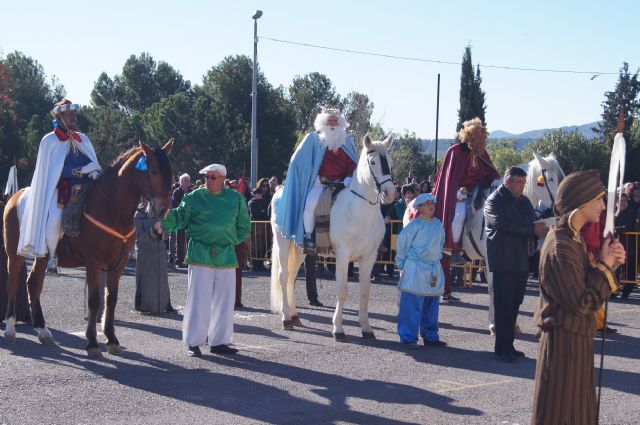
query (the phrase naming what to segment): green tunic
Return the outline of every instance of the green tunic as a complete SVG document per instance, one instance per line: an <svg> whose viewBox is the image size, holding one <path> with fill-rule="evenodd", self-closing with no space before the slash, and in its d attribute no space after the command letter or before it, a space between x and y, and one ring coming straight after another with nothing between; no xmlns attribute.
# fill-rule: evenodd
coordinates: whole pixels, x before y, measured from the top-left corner
<svg viewBox="0 0 640 425"><path fill-rule="evenodd" d="M186 228L187 235L189 239L186 261L189 264L220 268L234 268L238 266L235 250L235 246L247 239L250 234L251 226L246 203L242 195L234 190L224 189L219 194L211 194L204 188L200 188L185 195L178 207L171 210L167 218L162 221L162 225L169 233Z"/></svg>

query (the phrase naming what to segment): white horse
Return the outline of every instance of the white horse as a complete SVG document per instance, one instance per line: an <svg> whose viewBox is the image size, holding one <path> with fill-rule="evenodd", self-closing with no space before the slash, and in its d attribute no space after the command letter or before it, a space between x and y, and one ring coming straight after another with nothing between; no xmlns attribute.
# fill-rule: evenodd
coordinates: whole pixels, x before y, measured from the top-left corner
<svg viewBox="0 0 640 425"><path fill-rule="evenodd" d="M397 192L391 178L391 160L388 155L388 150L394 142L391 136L382 142L374 141L367 135L364 139L364 147L361 152L357 168L349 186L339 193L330 213L330 238L336 260L336 278L337 302L333 320L333 335L336 341L346 341L343 325L342 315L347 296L347 284L348 262L357 260L359 267L359 293L360 297L359 320L364 338L375 338L368 316L368 306L370 294L370 275L378 253L378 249L385 232L385 225L380 209L380 202L391 203ZM274 215L271 221L274 238L272 253L271 286L271 306L273 313L282 313L283 329L292 331L295 326L302 326L296 311L295 294L295 282L298 271L305 257L301 248L297 246L293 240L284 239L278 230ZM274 202L281 196L282 190L274 194Z"/></svg>
<svg viewBox="0 0 640 425"><path fill-rule="evenodd" d="M534 153L534 159L528 163L520 166L527 174L526 182L523 194L528 198L536 211L536 215L545 217L547 210L552 209L559 184L564 177L564 173L553 154L544 158ZM488 287L489 299L489 306L488 317L490 334L494 334L495 328L494 324L493 287L493 276L489 269L487 259L487 240L484 228L484 212L482 207L473 212L471 231L464 229L462 237L462 247L466 255L472 260L484 260L487 265L485 272ZM550 216L542 219L548 227L555 222L552 211ZM499 187L503 180L496 180L492 185L491 192Z"/></svg>

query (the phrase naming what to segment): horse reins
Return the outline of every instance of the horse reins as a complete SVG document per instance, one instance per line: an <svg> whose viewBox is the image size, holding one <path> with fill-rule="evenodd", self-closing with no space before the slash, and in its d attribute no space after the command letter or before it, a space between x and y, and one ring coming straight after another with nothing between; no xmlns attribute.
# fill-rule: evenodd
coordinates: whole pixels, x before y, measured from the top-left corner
<svg viewBox="0 0 640 425"><path fill-rule="evenodd" d="M91 223L108 234L117 238L121 240L124 244L136 233L135 224L133 227L128 233L124 234L117 231L111 227L101 222L95 218L85 211L83 214L86 219ZM98 186L102 195L106 198L108 202L117 207L116 202L106 193L101 184L99 179L95 182ZM151 195L153 198L154 194L152 191Z"/></svg>
<svg viewBox="0 0 640 425"><path fill-rule="evenodd" d="M367 161L370 171L376 185L377 191L378 196L376 202L372 202L352 189L350 189L351 192L360 198L366 201L371 205L374 206L382 202L380 200L382 195L381 188L386 182L392 181L391 177L381 182L379 182L372 168L370 161ZM390 175L390 170L387 158L380 155L381 166L383 175ZM371 154L378 152L373 149L368 151L366 155Z"/></svg>

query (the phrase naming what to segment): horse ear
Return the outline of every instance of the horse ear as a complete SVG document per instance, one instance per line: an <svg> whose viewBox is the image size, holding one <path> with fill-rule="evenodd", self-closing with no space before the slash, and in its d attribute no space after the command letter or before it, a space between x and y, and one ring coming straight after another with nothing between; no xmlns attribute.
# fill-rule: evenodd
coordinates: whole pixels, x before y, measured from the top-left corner
<svg viewBox="0 0 640 425"><path fill-rule="evenodd" d="M149 157L153 155L153 153L151 147L145 143L141 141L139 141L139 146L142 150L144 155L147 157Z"/></svg>
<svg viewBox="0 0 640 425"><path fill-rule="evenodd" d="M388 152L393 145L394 141L394 139L393 134L390 134L383 142L383 144L387 150Z"/></svg>
<svg viewBox="0 0 640 425"><path fill-rule="evenodd" d="M167 142L162 148L163 152L164 151L167 156L171 153L174 142L174 139L172 138L167 141Z"/></svg>
<svg viewBox="0 0 640 425"><path fill-rule="evenodd" d="M533 153L534 159L537 161L541 168L546 168L545 166L547 163L547 161L541 156L535 153Z"/></svg>
<svg viewBox="0 0 640 425"><path fill-rule="evenodd" d="M363 143L365 148L368 150L372 149L373 143L372 145L372 141L368 133L364 138L364 139Z"/></svg>

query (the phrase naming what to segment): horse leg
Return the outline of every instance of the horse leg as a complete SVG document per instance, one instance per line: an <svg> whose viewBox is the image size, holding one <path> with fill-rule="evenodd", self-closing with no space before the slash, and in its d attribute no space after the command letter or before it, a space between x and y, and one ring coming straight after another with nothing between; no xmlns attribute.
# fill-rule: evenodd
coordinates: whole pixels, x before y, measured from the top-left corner
<svg viewBox="0 0 640 425"><path fill-rule="evenodd" d="M280 269L278 275L278 282L280 286L280 293L279 293L281 300L282 329L285 330L292 330L294 329L290 314L289 287L290 282L289 256L292 254L294 247L292 242L287 240L281 239L282 245L278 252L278 257Z"/></svg>
<svg viewBox="0 0 640 425"><path fill-rule="evenodd" d="M374 265L377 255L377 251L375 251L367 258L361 260L359 264L360 268L359 281L360 308L359 309L359 322L361 326L362 336L365 338L375 339L375 336L369 322L368 309L370 295L371 283L370 278L372 269Z"/></svg>
<svg viewBox="0 0 640 425"><path fill-rule="evenodd" d="M287 287L287 297L289 304L289 311L291 322L293 326L303 326L297 314L295 290L295 285L298 272L304 260L305 256L299 248L292 243L292 247L289 253L289 262L288 267L289 269Z"/></svg>
<svg viewBox="0 0 640 425"><path fill-rule="evenodd" d="M103 319L103 330L104 334L107 339L106 348L108 353L114 355L121 355L124 351L115 335L115 328L114 324L115 316L115 308L117 303L119 283L120 278L123 270L119 268L118 269L109 271L107 277L105 311L105 315Z"/></svg>
<svg viewBox="0 0 640 425"><path fill-rule="evenodd" d="M346 342L347 340L343 327L343 310L348 294L347 280L349 257L348 253L336 250L336 296L337 298L336 307L333 318L333 335L335 340L339 342Z"/></svg>
<svg viewBox="0 0 640 425"><path fill-rule="evenodd" d="M96 324L98 311L100 304L100 297L99 282L101 270L99 266L95 264L86 264L86 276L88 292L88 297L87 301L89 309L87 326L85 335L88 341L88 343L85 348L90 358L102 358L102 356L97 340Z"/></svg>
<svg viewBox="0 0 640 425"><path fill-rule="evenodd" d="M28 290L33 323L34 328L38 334L38 338L43 345L56 345L55 341L50 331L46 326L44 317L41 306L40 297L43 289L48 257L38 257L35 261L27 279L27 284Z"/></svg>
<svg viewBox="0 0 640 425"><path fill-rule="evenodd" d="M15 255L8 255L8 262L9 280L7 288L7 305L5 325L5 337L8 343L13 344L16 342L16 332L15 328L16 322L16 305L17 295L19 290L21 269L24 263L24 257Z"/></svg>

